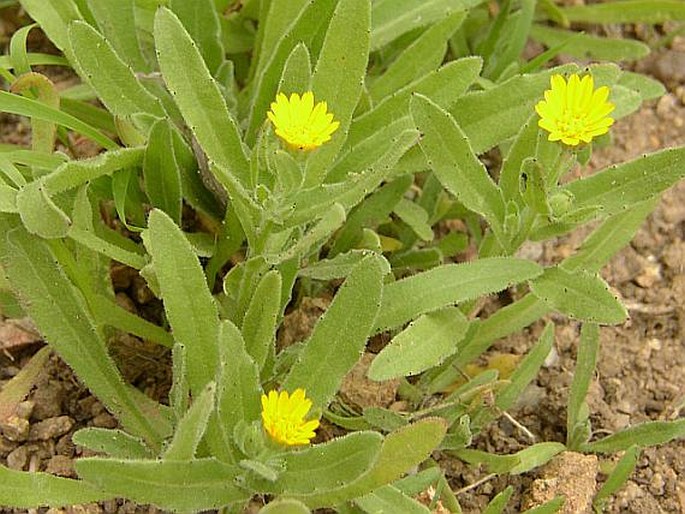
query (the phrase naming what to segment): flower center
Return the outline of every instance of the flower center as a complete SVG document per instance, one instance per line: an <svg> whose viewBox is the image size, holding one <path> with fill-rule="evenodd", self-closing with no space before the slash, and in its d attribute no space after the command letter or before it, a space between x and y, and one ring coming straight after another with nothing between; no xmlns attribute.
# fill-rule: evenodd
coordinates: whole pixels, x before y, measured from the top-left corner
<svg viewBox="0 0 685 514"><path fill-rule="evenodd" d="M576 136L584 132L587 127L587 118L585 114L573 110L565 109L560 117L557 121L557 124L561 132L570 136Z"/></svg>

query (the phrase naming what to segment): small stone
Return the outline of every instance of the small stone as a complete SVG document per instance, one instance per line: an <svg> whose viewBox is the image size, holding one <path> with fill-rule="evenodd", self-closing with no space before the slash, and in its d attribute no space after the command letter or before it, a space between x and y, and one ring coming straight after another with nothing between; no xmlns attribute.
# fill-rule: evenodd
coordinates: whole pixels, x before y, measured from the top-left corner
<svg viewBox="0 0 685 514"><path fill-rule="evenodd" d="M102 504L103 509L105 513L106 514L116 514L118 508L118 504L116 500L105 500Z"/></svg>
<svg viewBox="0 0 685 514"><path fill-rule="evenodd" d="M100 514L104 511L99 505L95 503L80 505L75 505L67 508L67 514Z"/></svg>
<svg viewBox="0 0 685 514"><path fill-rule="evenodd" d="M69 416L57 416L59 417L50 418L32 425L30 429L29 436L29 440L46 440L61 436L68 432L74 426L74 422Z"/></svg>
<svg viewBox="0 0 685 514"><path fill-rule="evenodd" d="M32 415L34 420L39 421L58 416L64 411L62 410L65 394L64 388L59 382L50 380L46 383L39 386L30 399L35 403Z"/></svg>
<svg viewBox="0 0 685 514"><path fill-rule="evenodd" d="M16 415L20 418L28 420L31 416L35 405L34 401L29 400L21 402L17 405L15 411Z"/></svg>
<svg viewBox="0 0 685 514"><path fill-rule="evenodd" d="M131 298L126 294L122 292L117 292L115 298L115 300L118 305L127 311L131 313L137 313L135 304Z"/></svg>
<svg viewBox="0 0 685 514"><path fill-rule="evenodd" d="M104 412L93 418L92 422L93 426L103 428L108 428L112 429L117 427L118 424L115 418L109 414Z"/></svg>
<svg viewBox="0 0 685 514"><path fill-rule="evenodd" d="M155 298L154 294L149 288L144 278L139 275L133 276L132 290L134 299L138 304L143 305L148 303Z"/></svg>
<svg viewBox="0 0 685 514"><path fill-rule="evenodd" d="M55 455L48 460L46 467L46 472L63 477L74 478L76 477L73 460L63 455Z"/></svg>
<svg viewBox="0 0 685 514"><path fill-rule="evenodd" d="M662 119L667 119L675 108L678 102L676 96L672 94L666 94L661 97L657 102L656 111L657 115Z"/></svg>
<svg viewBox="0 0 685 514"><path fill-rule="evenodd" d="M395 401L397 389L400 381L396 379L378 382L367 379L367 373L372 362L375 356L369 353L365 353L360 360L345 377L341 386L340 392L342 397L350 404L363 409L370 407L387 407Z"/></svg>
<svg viewBox="0 0 685 514"><path fill-rule="evenodd" d="M11 441L4 437L0 436L0 457L4 457L6 456L17 447L17 443Z"/></svg>
<svg viewBox="0 0 685 514"><path fill-rule="evenodd" d="M0 429L6 438L11 441L19 442L26 441L29 435L30 425L28 421L15 415L13 415L0 424Z"/></svg>
<svg viewBox="0 0 685 514"><path fill-rule="evenodd" d="M55 445L55 451L57 454L64 455L69 457L73 457L75 455L76 447L73 442L70 434L66 434L59 439Z"/></svg>
<svg viewBox="0 0 685 514"><path fill-rule="evenodd" d="M28 462L29 456L29 452L27 446L20 446L13 450L7 457L7 464L8 468L16 470L24 470Z"/></svg>

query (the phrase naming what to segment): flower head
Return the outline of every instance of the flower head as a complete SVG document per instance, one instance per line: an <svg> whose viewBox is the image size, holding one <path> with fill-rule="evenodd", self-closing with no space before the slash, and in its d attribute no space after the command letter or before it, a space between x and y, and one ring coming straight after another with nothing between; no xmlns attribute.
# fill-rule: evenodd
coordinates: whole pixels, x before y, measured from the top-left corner
<svg viewBox="0 0 685 514"><path fill-rule="evenodd" d="M567 83L563 76L556 74L551 77L551 88L544 93L544 100L538 102L535 108L541 118L537 124L550 133L548 138L551 142L560 140L567 145L576 146L582 142L589 143L594 137L607 133L614 120L608 116L614 109L615 105L607 101L610 92L608 87L602 86L595 90L592 76L586 74L582 79L576 74L572 74Z"/></svg>
<svg viewBox="0 0 685 514"><path fill-rule="evenodd" d="M327 112L327 104L324 100L314 105L314 97L312 92L306 92L301 96L296 93L292 93L289 99L285 94L279 93L275 101L271 103L271 109L267 114L269 120L273 123L276 134L293 147L302 150L313 150L331 139L331 136L339 126L339 121L333 121L333 114Z"/></svg>
<svg viewBox="0 0 685 514"><path fill-rule="evenodd" d="M312 401L306 398L304 389L298 388L291 395L286 391L277 392L273 390L266 395L261 395L262 413L262 420L264 428L273 440L284 445L307 445L315 435L314 431L319 427L319 420L304 421L312 405Z"/></svg>

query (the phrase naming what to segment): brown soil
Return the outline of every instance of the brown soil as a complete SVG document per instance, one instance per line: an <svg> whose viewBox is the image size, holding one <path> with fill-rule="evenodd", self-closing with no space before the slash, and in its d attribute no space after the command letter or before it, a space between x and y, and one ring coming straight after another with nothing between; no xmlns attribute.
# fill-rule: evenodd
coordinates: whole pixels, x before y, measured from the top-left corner
<svg viewBox="0 0 685 514"><path fill-rule="evenodd" d="M685 263L685 182L670 190L631 243L614 258L602 275L620 292L632 316L623 326L603 328L600 367L590 392L593 429L601 435L647 420L674 419L682 416L685 405ZM116 422L54 355L40 373L27 400L18 406L15 415L0 421L0 463L11 468L34 471L42 470L73 478L73 460L88 453L72 444L70 435L83 426L116 427ZM549 498L549 491L566 494L576 507L567 512L584 512L588 499L605 478L603 458L596 462L574 454L564 454L561 459L532 474L496 477L469 489L486 474L445 455L441 459L454 490L468 489L458 495L465 513L479 513L493 496L511 484L516 490L507 512L519 512L527 502ZM685 40L676 40L672 46L638 65L667 83L669 93L616 125L612 131L616 144L595 153L590 166L596 169L662 148L685 144ZM555 354L510 415L540 441L563 441L565 436L565 404L575 362L579 325L554 316L557 325ZM608 504L607 513L685 513L685 440L642 451L637 470L626 485ZM164 398L169 385L168 353L128 336L120 336L112 346L127 378L154 398ZM0 386L17 374L43 344L29 322L7 319L0 322ZM474 441L475 447L503 454L518 451L532 442L510 419L500 418ZM122 305L154 319L159 308L136 277L114 268L117 298ZM576 248L583 237L576 234L553 243L529 247L530 254L543 263L555 263ZM506 354L524 354L540 334L542 324L538 323L523 333L498 342L492 350ZM154 507L142 507L122 500L67 508L66 512L100 512L113 513L158 512ZM25 141L30 130L26 121L3 115L0 139L5 142ZM346 381L346 398L351 399L356 393ZM2 508L0 512L28 512Z"/></svg>

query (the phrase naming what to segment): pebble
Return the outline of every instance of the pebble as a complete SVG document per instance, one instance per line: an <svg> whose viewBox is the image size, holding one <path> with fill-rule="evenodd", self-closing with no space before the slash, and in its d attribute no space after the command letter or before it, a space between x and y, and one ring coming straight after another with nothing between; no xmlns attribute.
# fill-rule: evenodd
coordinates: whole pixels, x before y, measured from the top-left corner
<svg viewBox="0 0 685 514"><path fill-rule="evenodd" d="M93 418L92 422L93 426L103 428L117 428L118 424L115 418L109 414L104 412Z"/></svg>
<svg viewBox="0 0 685 514"><path fill-rule="evenodd" d="M674 94L670 93L664 95L658 100L656 108L656 112L660 119L666 119L670 117L675 108L678 103L677 97Z"/></svg>
<svg viewBox="0 0 685 514"><path fill-rule="evenodd" d="M39 421L61 415L65 394L64 387L58 382L52 380L40 385L31 398L35 404L32 415L34 420Z"/></svg>
<svg viewBox="0 0 685 514"><path fill-rule="evenodd" d="M28 462L29 454L28 448L25 446L20 446L13 450L7 457L7 464L8 468L16 470L24 470Z"/></svg>
<svg viewBox="0 0 685 514"><path fill-rule="evenodd" d="M15 414L0 424L0 429L5 437L10 441L19 442L26 441L29 435L30 427L28 420L18 417Z"/></svg>
<svg viewBox="0 0 685 514"><path fill-rule="evenodd" d="M31 440L46 440L61 436L68 432L74 426L74 422L69 416L60 416L56 417L50 418L35 424L30 427L29 438Z"/></svg>
<svg viewBox="0 0 685 514"><path fill-rule="evenodd" d="M11 441L4 437L0 436L0 456L3 457L7 455L17 447L17 443Z"/></svg>
<svg viewBox="0 0 685 514"><path fill-rule="evenodd" d="M20 418L24 419L29 420L32 414L35 404L33 401L28 400L26 401L20 402L17 406L15 410L16 415Z"/></svg>
<svg viewBox="0 0 685 514"><path fill-rule="evenodd" d="M48 460L46 467L46 472L56 475L64 477L72 478L76 477L73 460L63 455L54 455Z"/></svg>

